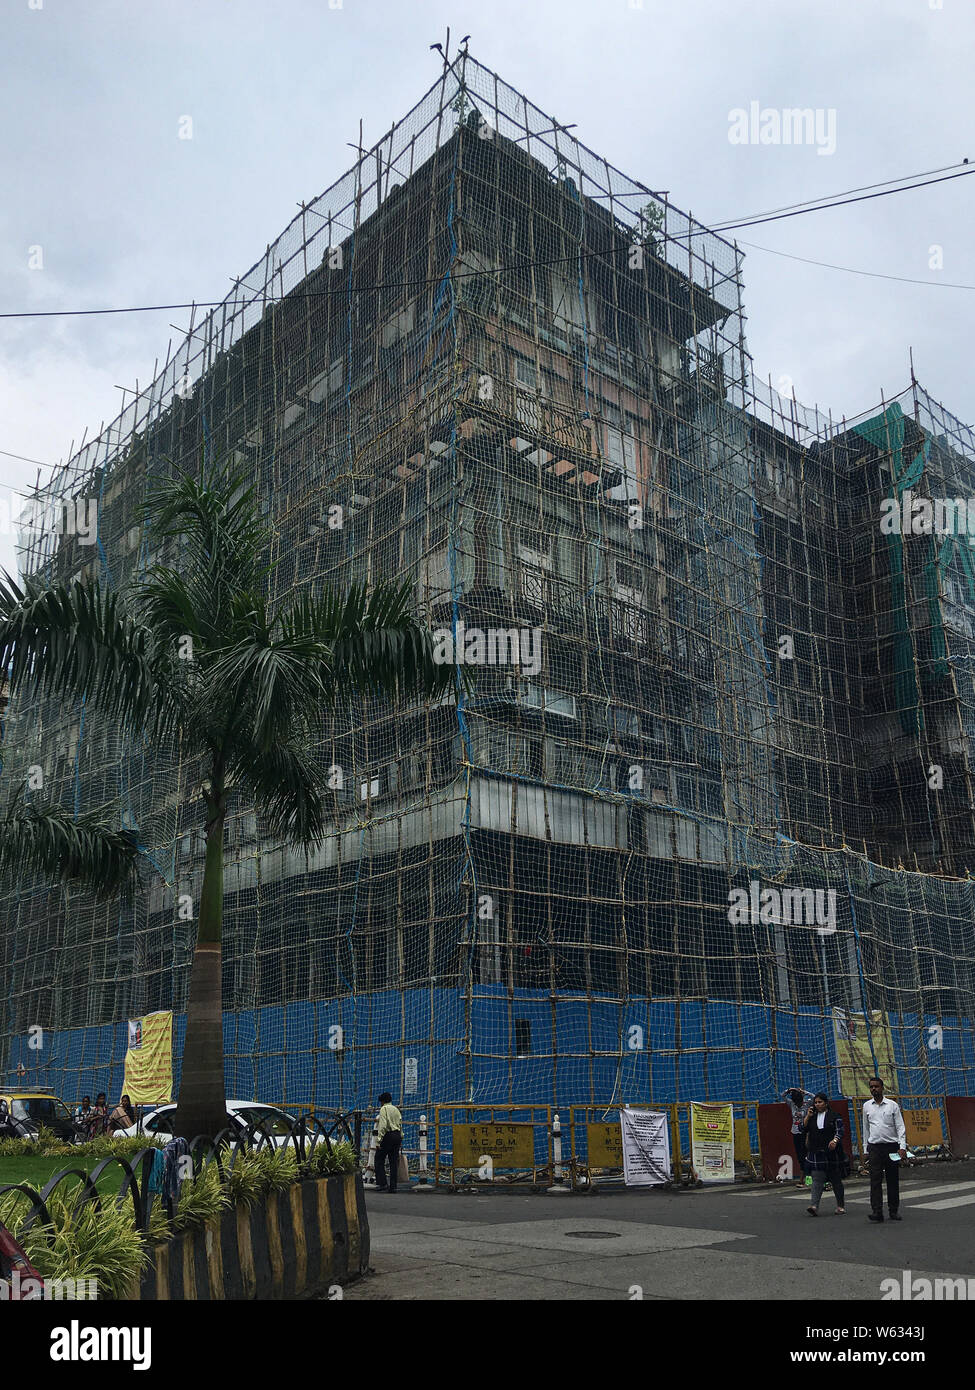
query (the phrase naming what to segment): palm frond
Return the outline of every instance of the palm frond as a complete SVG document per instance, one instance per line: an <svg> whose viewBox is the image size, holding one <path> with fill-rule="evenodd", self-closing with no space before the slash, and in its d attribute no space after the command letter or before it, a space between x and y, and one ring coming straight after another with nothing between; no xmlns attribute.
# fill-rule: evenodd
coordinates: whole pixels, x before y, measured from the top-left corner
<svg viewBox="0 0 975 1390"><path fill-rule="evenodd" d="M0 823L0 876L36 873L47 878L76 883L90 890L101 900L119 895L128 900L137 882L138 844L133 832L111 827L95 813L74 817L56 805L34 801L26 802L18 790Z"/></svg>
<svg viewBox="0 0 975 1390"><path fill-rule="evenodd" d="M435 662L433 635L416 620L411 611L412 584L381 582L370 589L355 584L343 595L328 590L316 597L305 596L294 605L289 620L294 631L314 632L326 651L322 679L329 704L341 696L352 694L382 694L390 696L438 696L454 688L456 681L456 667Z"/></svg>
<svg viewBox="0 0 975 1390"><path fill-rule="evenodd" d="M158 702L160 693L152 671L149 633L135 622L116 594L102 587L97 580L79 580L48 587L36 577L27 578L22 587L5 571L0 577L0 670L9 669L11 691L28 685L50 695L73 695L95 702L110 716L140 725Z"/></svg>
<svg viewBox="0 0 975 1390"><path fill-rule="evenodd" d="M256 505L256 491L242 471L227 465L202 470L199 479L181 470L153 487L142 508L142 518L160 539L180 539L180 570L210 587L214 609L223 607L222 600L240 589L255 590L269 571L261 558L270 537Z"/></svg>
<svg viewBox="0 0 975 1390"><path fill-rule="evenodd" d="M250 792L272 835L280 837L295 845L309 847L322 839L327 823L323 781L310 750L296 742L278 744L265 750L237 745L228 767L235 785Z"/></svg>
<svg viewBox="0 0 975 1390"><path fill-rule="evenodd" d="M200 612L184 576L165 566L157 565L147 571L132 591L133 601L145 623L156 635L174 643L184 636L190 636L196 645L201 641L203 626L207 616Z"/></svg>
<svg viewBox="0 0 975 1390"><path fill-rule="evenodd" d="M295 731L309 728L326 702L326 695L321 678L323 648L312 639L290 635L238 644L217 657L207 670L208 679L232 695L244 717L237 721L239 727L246 726L249 737L258 748L268 748L276 741L289 738Z"/></svg>

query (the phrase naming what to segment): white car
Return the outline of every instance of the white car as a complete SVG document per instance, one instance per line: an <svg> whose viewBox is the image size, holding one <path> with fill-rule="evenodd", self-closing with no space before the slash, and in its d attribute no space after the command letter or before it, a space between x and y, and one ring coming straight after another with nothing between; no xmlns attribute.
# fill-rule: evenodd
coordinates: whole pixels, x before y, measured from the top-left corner
<svg viewBox="0 0 975 1390"><path fill-rule="evenodd" d="M275 1147L283 1147L290 1143L294 1119L281 1109L251 1101L227 1100L226 1105L229 1128L241 1128L252 1125L262 1127L255 1134L255 1142L260 1142L261 1133L269 1135ZM135 1136L142 1133L159 1136L167 1139L172 1137L172 1122L177 1108L176 1103L150 1108L134 1125L114 1133L129 1136Z"/></svg>

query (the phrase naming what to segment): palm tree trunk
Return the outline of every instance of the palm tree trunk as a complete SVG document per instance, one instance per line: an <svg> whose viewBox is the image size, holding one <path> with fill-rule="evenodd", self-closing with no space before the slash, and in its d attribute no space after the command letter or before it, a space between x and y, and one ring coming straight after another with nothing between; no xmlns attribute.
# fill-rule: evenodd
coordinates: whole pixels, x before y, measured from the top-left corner
<svg viewBox="0 0 975 1390"><path fill-rule="evenodd" d="M211 804L207 827L206 856L200 907L198 937L192 966L179 1097L173 1132L190 1141L202 1133L212 1138L227 1125L223 1055L222 1004L222 926L225 804L219 792Z"/></svg>

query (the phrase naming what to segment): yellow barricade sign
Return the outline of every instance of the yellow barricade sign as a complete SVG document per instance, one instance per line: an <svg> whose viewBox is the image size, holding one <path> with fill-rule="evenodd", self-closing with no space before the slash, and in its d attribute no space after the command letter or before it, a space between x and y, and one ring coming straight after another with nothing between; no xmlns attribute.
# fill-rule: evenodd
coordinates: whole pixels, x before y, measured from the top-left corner
<svg viewBox="0 0 975 1390"><path fill-rule="evenodd" d="M945 1143L941 1113L935 1109L903 1109L907 1142L910 1147L918 1147L938 1145Z"/></svg>
<svg viewBox="0 0 975 1390"><path fill-rule="evenodd" d="M736 1161L748 1162L751 1157L751 1144L748 1118L735 1118L734 1123L734 1157Z"/></svg>
<svg viewBox="0 0 975 1390"><path fill-rule="evenodd" d="M623 1167L623 1152L621 1127L619 1123L611 1123L593 1122L586 1125L587 1143L587 1165L591 1168L606 1168L619 1169Z"/></svg>
<svg viewBox="0 0 975 1390"><path fill-rule="evenodd" d="M478 1167L483 1157L490 1156L495 1169L512 1168L533 1168L535 1164L534 1153L534 1126L529 1123L490 1122L479 1124L456 1124L452 1125L453 1139L453 1168Z"/></svg>

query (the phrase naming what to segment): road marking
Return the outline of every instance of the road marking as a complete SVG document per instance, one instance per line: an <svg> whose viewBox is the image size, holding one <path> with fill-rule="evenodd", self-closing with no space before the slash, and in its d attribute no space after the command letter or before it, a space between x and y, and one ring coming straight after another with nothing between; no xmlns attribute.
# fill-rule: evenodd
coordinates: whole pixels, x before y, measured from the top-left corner
<svg viewBox="0 0 975 1390"><path fill-rule="evenodd" d="M789 1196L794 1195L798 1196L802 1194L794 1190L794 1184L790 1181L782 1184L771 1183L745 1190L735 1189L735 1195L742 1197L766 1197L771 1194Z"/></svg>
<svg viewBox="0 0 975 1390"><path fill-rule="evenodd" d="M769 1184L745 1190L718 1187L704 1188L703 1192L732 1192L737 1198L778 1198L782 1200L792 1200L809 1204L811 1195L811 1188L796 1189L791 1183ZM945 1193L975 1190L975 1182L969 1181L936 1185L902 1188L901 1194L902 1200L916 1199ZM869 1201L869 1196L852 1196L848 1194L868 1190L868 1177L858 1174L853 1178L845 1179L847 1202ZM694 1196L703 1195L700 1189Z"/></svg>
<svg viewBox="0 0 975 1390"><path fill-rule="evenodd" d="M968 1181L958 1183L901 1189L900 1196L902 1201L915 1200L952 1192L971 1192L975 1187L975 1182ZM790 1193L785 1196L786 1200L802 1200L808 1203L809 1197L809 1189L804 1193ZM856 1196L848 1198L848 1202L869 1202L869 1196ZM970 1200L975 1200L975 1194L970 1198L965 1198L958 1204L965 1204ZM932 1207L939 1207L936 1202Z"/></svg>
<svg viewBox="0 0 975 1390"><path fill-rule="evenodd" d="M911 1209L945 1210L975 1203L975 1193L968 1195L934 1202L914 1203Z"/></svg>

